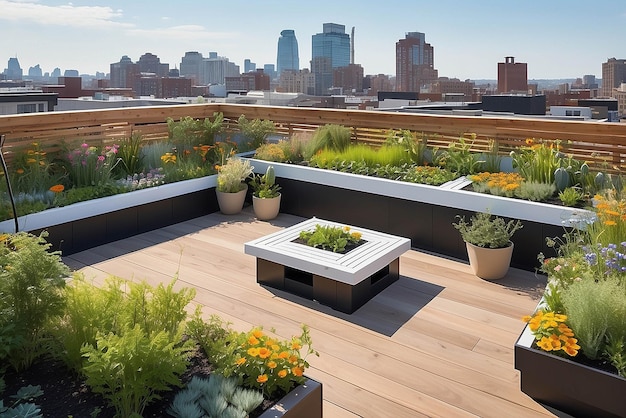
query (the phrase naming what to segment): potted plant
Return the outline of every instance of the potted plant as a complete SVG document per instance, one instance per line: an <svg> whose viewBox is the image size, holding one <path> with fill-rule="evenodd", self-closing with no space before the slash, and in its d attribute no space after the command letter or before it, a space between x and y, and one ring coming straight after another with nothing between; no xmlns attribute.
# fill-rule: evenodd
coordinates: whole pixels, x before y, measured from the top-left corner
<svg viewBox="0 0 626 418"><path fill-rule="evenodd" d="M253 190L253 209L257 218L264 221L274 219L278 214L280 207L281 195L280 191L281 187L275 182L275 172L273 166L268 166L264 175L259 174L253 175L249 183Z"/></svg>
<svg viewBox="0 0 626 418"><path fill-rule="evenodd" d="M242 210L248 187L245 181L252 173L254 167L251 165L249 160L236 157L232 157L227 160L226 164L218 167L217 185L216 190L217 198L220 210L224 214L237 214Z"/></svg>
<svg viewBox="0 0 626 418"><path fill-rule="evenodd" d="M516 231L522 228L522 223L518 220L505 221L502 217L494 216L487 212L477 212L467 222L463 216L456 215L459 221L452 224L461 234L463 240L465 241L470 265L474 274L479 277L488 280L495 280L503 277L507 272L509 267L514 245L511 238Z"/></svg>

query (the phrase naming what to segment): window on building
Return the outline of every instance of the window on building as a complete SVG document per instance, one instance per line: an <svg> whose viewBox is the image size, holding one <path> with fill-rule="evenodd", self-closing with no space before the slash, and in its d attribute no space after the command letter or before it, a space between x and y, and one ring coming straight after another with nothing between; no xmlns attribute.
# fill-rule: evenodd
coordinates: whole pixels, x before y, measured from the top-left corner
<svg viewBox="0 0 626 418"><path fill-rule="evenodd" d="M37 111L37 105L35 104L18 104L17 107L17 112L18 114L25 113L36 113Z"/></svg>

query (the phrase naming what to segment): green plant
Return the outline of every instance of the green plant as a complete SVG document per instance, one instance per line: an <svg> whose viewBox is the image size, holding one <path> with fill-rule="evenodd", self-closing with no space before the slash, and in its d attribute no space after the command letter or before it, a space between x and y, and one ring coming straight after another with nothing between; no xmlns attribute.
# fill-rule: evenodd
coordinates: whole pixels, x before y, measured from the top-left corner
<svg viewBox="0 0 626 418"><path fill-rule="evenodd" d="M489 172L483 172L467 176L467 178L473 182L472 185L474 191L481 193L487 193L498 196L513 197L518 189L520 188L523 179L519 173L515 173L497 172L493 173Z"/></svg>
<svg viewBox="0 0 626 418"><path fill-rule="evenodd" d="M409 130L403 129L405 130L392 130L387 133L385 140L385 145L396 145L402 147L406 153L408 153L412 161L417 164L420 165L424 164L425 160L425 152L427 148L427 137L423 134L419 140L415 133Z"/></svg>
<svg viewBox="0 0 626 418"><path fill-rule="evenodd" d="M329 124L318 127L314 132L312 138L305 146L305 159L309 159L320 150L327 149L338 151L342 151L346 149L351 142L351 133L349 128L341 125L332 124Z"/></svg>
<svg viewBox="0 0 626 418"><path fill-rule="evenodd" d="M480 247L489 248L503 248L508 246L512 237L515 232L523 227L521 221L517 220L509 220L507 223L502 217L494 216L487 212L476 212L470 219L468 223L463 216L457 215L458 223L453 223L453 225L461 234L464 241Z"/></svg>
<svg viewBox="0 0 626 418"><path fill-rule="evenodd" d="M23 151L18 151L15 156L11 165L13 169L11 174L9 173L14 193L18 194L22 193L31 195L46 194L51 186L55 185L61 182L64 176L63 172L51 162L47 152L41 147L39 143L33 142L31 147Z"/></svg>
<svg viewBox="0 0 626 418"><path fill-rule="evenodd" d="M283 162L287 161L283 148L280 143L267 143L263 144L256 149L254 158L263 160L267 161L278 162Z"/></svg>
<svg viewBox="0 0 626 418"><path fill-rule="evenodd" d="M325 250L342 253L348 244L358 244L361 240L362 235L360 232L352 231L349 226L340 227L336 226L316 224L314 230L305 230L300 232L299 239L303 240L307 245Z"/></svg>
<svg viewBox="0 0 626 418"><path fill-rule="evenodd" d="M268 166L264 175L259 174L255 175L253 173L251 180L248 182L253 189L253 193L255 197L262 198L273 198L279 196L281 187L275 183L275 172L273 166Z"/></svg>
<svg viewBox="0 0 626 418"><path fill-rule="evenodd" d="M563 191L559 192L558 196L561 201L565 206L572 207L576 206L584 200L585 196L579 187L566 187Z"/></svg>
<svg viewBox="0 0 626 418"><path fill-rule="evenodd" d="M626 336L626 287L622 280L613 276L610 276L596 280L581 280L575 281L561 290L561 298L571 326L575 331L583 352L588 358L595 359L599 358L605 351L607 338L609 335L620 340Z"/></svg>
<svg viewBox="0 0 626 418"><path fill-rule="evenodd" d="M238 192L244 189L245 185L244 181L252 174L254 167L251 165L249 160L236 157L231 157L226 162L226 163L218 168L217 185L217 190L221 192L232 193Z"/></svg>
<svg viewBox="0 0 626 418"><path fill-rule="evenodd" d="M46 242L47 233L43 232L38 236L22 232L14 234L3 234L0 238L0 327L13 326L14 346L8 354L8 360L16 370L28 368L35 359L45 351L44 343L47 339L46 332L51 320L61 315L64 307L63 289L65 285L65 278L69 276L69 268L61 261L60 252L50 251L51 245Z"/></svg>
<svg viewBox="0 0 626 418"><path fill-rule="evenodd" d="M188 363L188 353L192 347L191 341L181 343L182 332L173 339L171 335L165 331L155 332L149 335L137 324L133 327L125 326L119 334L99 334L96 340L96 348L86 344L81 351L87 362L81 370L86 377L86 382L94 392L102 394L115 409L117 417L140 417L146 405L160 397L160 392L170 390L174 386L180 386L180 375L186 370Z"/></svg>
<svg viewBox="0 0 626 418"><path fill-rule="evenodd" d="M120 144L117 154L120 162L117 167L125 176L137 174L143 170L143 162L144 156L141 152L141 146L142 138L140 133L133 132L130 137L123 139Z"/></svg>
<svg viewBox="0 0 626 418"><path fill-rule="evenodd" d="M492 173L497 173L501 171L501 165L502 157L499 153L499 143L495 140L489 138L487 152L483 155L482 162L479 170Z"/></svg>
<svg viewBox="0 0 626 418"><path fill-rule="evenodd" d="M246 140L243 144L240 144L239 151L254 150L258 148L266 142L268 136L272 133L276 131L276 127L273 121L257 119L249 120L242 114L237 121L238 129Z"/></svg>
<svg viewBox="0 0 626 418"><path fill-rule="evenodd" d="M457 142L450 143L442 162L445 168L460 175L465 175L477 173L484 161L480 159L480 155L471 151L472 143L468 143L464 137L460 137ZM475 139L476 135L472 133L472 139Z"/></svg>
<svg viewBox="0 0 626 418"><path fill-rule="evenodd" d="M0 418L39 418L43 417L40 407L33 402L35 398L42 396L44 393L39 385L35 386L30 385L20 388L16 394L11 396L15 400L11 406L4 406L3 400L0 400Z"/></svg>
<svg viewBox="0 0 626 418"><path fill-rule="evenodd" d="M515 196L522 199L533 201L545 201L552 197L556 191L555 183L544 183L538 182L524 181L520 183L520 187L515 190Z"/></svg>
<svg viewBox="0 0 626 418"><path fill-rule="evenodd" d="M264 398L262 392L238 387L236 378L227 379L217 374L212 374L207 379L194 376L188 384L186 388L178 392L167 412L172 416L179 418L201 418L205 416L214 417L246 417L262 403Z"/></svg>
<svg viewBox="0 0 626 418"><path fill-rule="evenodd" d="M516 151L511 151L510 155L512 159L513 168L517 169L518 171L526 181L533 182L550 184L554 183L554 175L556 170L566 163L564 162L565 156L561 151L561 141L538 141L528 138L524 146L519 147Z"/></svg>
<svg viewBox="0 0 626 418"><path fill-rule="evenodd" d="M195 119L189 116L184 117L177 121L167 117L167 122L170 139L180 151L187 150L196 145L214 145L216 136L223 131L223 114L220 112L213 112L213 121L209 118L202 119Z"/></svg>

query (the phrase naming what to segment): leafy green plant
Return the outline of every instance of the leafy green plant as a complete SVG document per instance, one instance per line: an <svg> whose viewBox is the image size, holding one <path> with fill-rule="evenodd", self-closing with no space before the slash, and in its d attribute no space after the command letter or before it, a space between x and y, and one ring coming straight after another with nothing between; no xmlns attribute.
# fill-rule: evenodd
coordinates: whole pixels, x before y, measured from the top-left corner
<svg viewBox="0 0 626 418"><path fill-rule="evenodd" d="M265 174L261 175L259 174L253 175L249 183L253 190L253 195L259 198L272 198L277 197L280 193L281 188L275 181L275 172L273 166L268 166Z"/></svg>
<svg viewBox="0 0 626 418"><path fill-rule="evenodd" d="M583 201L585 197L583 193L579 187L566 187L563 191L559 192L558 196L561 201L565 206L572 207L579 205Z"/></svg>
<svg viewBox="0 0 626 418"><path fill-rule="evenodd" d="M166 121L168 126L169 136L174 145L181 150L187 150L196 145L214 145L217 135L223 131L223 114L220 112L214 112L213 119L207 118L203 120L199 119L195 119L189 116L183 117L178 122L169 117Z"/></svg>
<svg viewBox="0 0 626 418"><path fill-rule="evenodd" d="M39 385L35 386L30 385L20 388L16 394L10 396L15 400L11 406L4 406L3 400L0 400L0 418L39 418L43 417L40 407L33 402L35 398L42 396L44 393Z"/></svg>
<svg viewBox="0 0 626 418"><path fill-rule="evenodd" d="M45 193L54 185L59 184L62 180L65 174L51 163L47 152L38 143L34 141L28 149L17 152L12 163L12 172L8 174L11 179L14 194L40 194Z"/></svg>
<svg viewBox="0 0 626 418"><path fill-rule="evenodd" d="M249 160L235 157L230 157L226 163L218 168L217 185L217 190L221 192L232 193L238 192L244 189L245 185L244 181L252 174L254 167L251 165Z"/></svg>
<svg viewBox="0 0 626 418"><path fill-rule="evenodd" d="M180 375L186 370L188 363L188 353L192 347L190 340L182 344L182 333L178 334L174 340L166 331L155 332L149 335L137 324L133 327L125 326L119 334L99 334L96 340L96 348L86 344L82 350L86 363L82 370L86 378L86 382L93 392L102 394L116 410L116 417L140 417L146 405L161 397L159 393L180 385Z"/></svg>
<svg viewBox="0 0 626 418"><path fill-rule="evenodd" d="M427 138L424 134L419 139L414 132L405 129L403 130L392 130L387 133L385 140L386 145L401 146L415 164L421 165L425 163L425 152L427 148Z"/></svg>
<svg viewBox="0 0 626 418"><path fill-rule="evenodd" d="M560 151L561 147L561 141L536 141L533 139L527 139L525 146L520 147L515 151L511 151L510 155L512 159L513 168L517 169L518 171L526 181L533 182L550 184L554 183L554 174L557 168L561 167L565 155Z"/></svg>
<svg viewBox="0 0 626 418"><path fill-rule="evenodd" d="M489 138L487 151L481 159L480 170L483 171L493 173L497 173L501 171L501 167L502 157L499 153L499 143L495 140Z"/></svg>
<svg viewBox="0 0 626 418"><path fill-rule="evenodd" d="M106 146L100 149L83 142L79 147L69 151L66 154L67 165L73 187L97 186L101 186L105 185L111 181L113 177L113 172L115 168L121 161L117 156L119 145Z"/></svg>
<svg viewBox="0 0 626 418"><path fill-rule="evenodd" d="M472 143L468 143L464 137L460 137L458 141L450 143L442 162L441 162L445 168L460 175L465 175L477 173L484 161L480 159L480 155L471 151ZM472 138L475 138L475 134L473 134Z"/></svg>
<svg viewBox="0 0 626 418"><path fill-rule="evenodd" d="M468 223L463 216L457 215L458 222L452 224L461 234L464 241L480 247L489 248L503 248L508 246L512 236L515 232L523 227L521 220L513 220L505 221L502 217L494 216L487 212L476 212L470 219Z"/></svg>
<svg viewBox="0 0 626 418"><path fill-rule="evenodd" d="M262 403L264 398L261 391L246 389L238 386L236 377L227 379L217 374L213 374L206 378L194 376L185 388L178 392L167 412L172 416L179 418L201 418L205 416L214 417L246 417Z"/></svg>
<svg viewBox="0 0 626 418"><path fill-rule="evenodd" d="M258 119L248 120L245 115L242 114L237 121L237 125L240 132L246 140L238 148L240 151L255 150L267 141L268 136L272 133L276 131L276 127L273 121L264 119Z"/></svg>
<svg viewBox="0 0 626 418"><path fill-rule="evenodd" d="M339 253L343 252L348 244L358 244L361 240L362 234L352 230L349 226L340 227L329 225L316 224L314 230L305 230L300 232L299 238L309 246Z"/></svg>
<svg viewBox="0 0 626 418"><path fill-rule="evenodd" d="M8 354L8 360L17 371L27 368L45 350L46 331L52 319L61 315L64 307L63 289L65 285L65 278L69 276L69 268L61 261L60 252L50 251L51 245L46 242L47 232L43 232L38 236L22 232L14 234L4 234L0 238L0 329L12 324L14 331L15 345Z"/></svg>

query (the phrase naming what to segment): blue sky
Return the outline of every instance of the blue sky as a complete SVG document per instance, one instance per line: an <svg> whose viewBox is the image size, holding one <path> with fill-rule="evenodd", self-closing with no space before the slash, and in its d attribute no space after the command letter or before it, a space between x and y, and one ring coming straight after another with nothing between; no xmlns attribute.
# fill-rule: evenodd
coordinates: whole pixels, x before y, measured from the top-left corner
<svg viewBox="0 0 626 418"><path fill-rule="evenodd" d="M348 33L355 26L355 62L363 66L366 74L395 74L395 43L409 32L424 32L435 53L435 66L441 76L469 79L497 79L497 63L503 61L505 56L514 56L516 61L528 63L528 78L573 78L591 74L601 77L601 64L611 57L626 59L626 0L609 0L599 3L577 0L512 1L502 0L318 0L312 1L282 0L206 0L186 1L102 0L65 2L53 0L0 0L0 71L6 67L9 58L17 57L26 74L29 67L39 64L44 72L51 72L55 67L78 70L82 73L108 72L110 64L127 54L134 62L147 51L157 55L172 68L178 67L185 51L198 51L206 56L213 50L243 68L244 59L249 58L259 66L276 61L277 40L282 29L294 29L299 45L300 66L308 69L311 56L311 36L322 31L323 23L331 22L345 25Z"/></svg>

